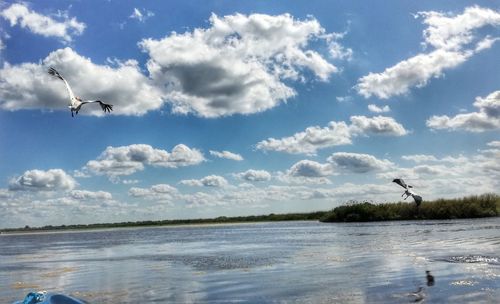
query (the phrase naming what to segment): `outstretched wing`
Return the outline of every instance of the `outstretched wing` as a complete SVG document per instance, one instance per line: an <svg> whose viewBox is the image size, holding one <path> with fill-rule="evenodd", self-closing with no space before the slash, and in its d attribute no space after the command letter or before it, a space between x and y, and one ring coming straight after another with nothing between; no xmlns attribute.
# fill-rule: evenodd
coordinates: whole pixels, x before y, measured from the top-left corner
<svg viewBox="0 0 500 304"><path fill-rule="evenodd" d="M406 189L408 189L408 187L406 183L405 183L403 179L399 178L398 179L394 179L393 182L396 183Z"/></svg>
<svg viewBox="0 0 500 304"><path fill-rule="evenodd" d="M70 97L70 104L73 99L74 101L75 96L71 88L66 80L61 76L59 72L52 67L50 67L48 71L49 74L60 79L60 80L64 81Z"/></svg>
<svg viewBox="0 0 500 304"><path fill-rule="evenodd" d="M113 105L104 103L99 100L94 100L96 101L86 101L82 102L82 106L83 104L92 103L99 103L103 111L109 113L112 111L113 111Z"/></svg>

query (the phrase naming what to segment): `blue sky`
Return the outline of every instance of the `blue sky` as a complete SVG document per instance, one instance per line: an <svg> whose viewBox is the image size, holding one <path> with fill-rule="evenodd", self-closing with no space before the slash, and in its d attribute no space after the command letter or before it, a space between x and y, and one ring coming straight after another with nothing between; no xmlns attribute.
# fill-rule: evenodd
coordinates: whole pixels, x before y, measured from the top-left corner
<svg viewBox="0 0 500 304"><path fill-rule="evenodd" d="M403 190L390 181L397 176L406 180L426 199L498 192L500 165L500 60L500 6L490 1L417 2L315 1L238 1L181 1L43 1L29 2L7 1L0 5L0 227L32 226L133 220L187 218L325 210L349 200L397 201ZM86 105L74 119L67 107L68 95L63 83L46 72L52 65L67 79L77 96L114 104L114 112L105 115L96 104Z"/></svg>

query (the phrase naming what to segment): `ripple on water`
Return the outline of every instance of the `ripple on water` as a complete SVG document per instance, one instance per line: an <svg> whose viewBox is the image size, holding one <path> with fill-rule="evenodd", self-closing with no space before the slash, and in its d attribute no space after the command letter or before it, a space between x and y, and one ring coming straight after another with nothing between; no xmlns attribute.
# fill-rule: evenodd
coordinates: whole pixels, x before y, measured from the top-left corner
<svg viewBox="0 0 500 304"><path fill-rule="evenodd" d="M500 258L496 256L474 255L458 255L456 256L452 256L435 259L438 261L443 261L453 263L480 263L494 265L500 265Z"/></svg>

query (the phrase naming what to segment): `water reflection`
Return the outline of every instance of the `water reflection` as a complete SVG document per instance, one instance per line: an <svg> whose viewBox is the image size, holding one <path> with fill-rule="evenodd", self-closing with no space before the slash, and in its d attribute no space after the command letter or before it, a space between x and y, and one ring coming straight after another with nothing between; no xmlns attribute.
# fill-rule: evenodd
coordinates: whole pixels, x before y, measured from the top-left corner
<svg viewBox="0 0 500 304"><path fill-rule="evenodd" d="M396 303L409 302L444 303L490 302L500 297L500 269L497 255L500 251L499 218L475 220L331 224L312 222L265 223L254 224L128 229L0 236L0 297L8 303L21 298L31 289L42 289L67 293L94 303L180 302L187 303L232 301L265 302L350 303ZM428 278L437 274L438 284Z"/></svg>

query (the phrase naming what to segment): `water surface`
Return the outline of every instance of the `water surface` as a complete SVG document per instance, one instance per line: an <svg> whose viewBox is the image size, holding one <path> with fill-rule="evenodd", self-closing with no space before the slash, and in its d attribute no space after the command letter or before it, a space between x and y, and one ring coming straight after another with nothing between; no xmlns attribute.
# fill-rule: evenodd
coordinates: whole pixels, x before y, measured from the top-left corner
<svg viewBox="0 0 500 304"><path fill-rule="evenodd" d="M470 220L360 223L292 222L124 229L48 233L0 235L0 303L9 303L22 298L28 291L39 290L58 291L78 297L92 303L219 303L223 302L296 303L400 303L420 301L427 303L493 303L500 298L500 218ZM425 273L428 269L435 277L435 286L427 286Z"/></svg>

